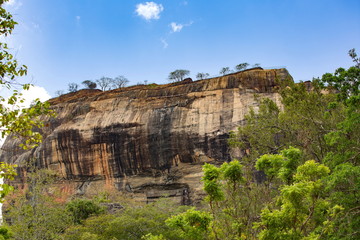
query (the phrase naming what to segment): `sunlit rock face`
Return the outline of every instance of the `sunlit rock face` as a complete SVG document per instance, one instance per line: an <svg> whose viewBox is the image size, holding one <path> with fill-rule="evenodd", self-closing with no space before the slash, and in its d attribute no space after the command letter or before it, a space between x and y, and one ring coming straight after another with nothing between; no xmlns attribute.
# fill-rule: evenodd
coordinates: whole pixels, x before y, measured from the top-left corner
<svg viewBox="0 0 360 240"><path fill-rule="evenodd" d="M227 140L230 132L243 123L245 114L247 114L251 107L256 109L258 105L254 95L271 98L279 104L280 98L276 92L277 82L291 77L285 69L264 70L257 68L220 77L192 82L188 81L164 85L153 84L119 89L105 92L98 90L83 90L56 98L50 100L52 107L57 113L57 117L46 121L46 126L43 130L44 140L40 146L30 151L22 151L17 147L19 141L8 138L4 145L1 160L22 165L32 157L40 167L54 169L62 180L67 181L79 193L101 189L105 186L112 186L119 190L130 192L149 201L161 196L171 196L186 204L197 198L201 191L201 165L208 161L228 162L231 158ZM19 173L22 177L26 169L19 167Z"/></svg>

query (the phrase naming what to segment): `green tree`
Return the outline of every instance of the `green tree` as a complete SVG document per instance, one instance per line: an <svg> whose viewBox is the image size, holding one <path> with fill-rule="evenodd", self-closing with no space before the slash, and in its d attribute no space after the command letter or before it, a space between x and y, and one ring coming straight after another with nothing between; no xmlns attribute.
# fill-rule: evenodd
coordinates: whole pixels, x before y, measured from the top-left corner
<svg viewBox="0 0 360 240"><path fill-rule="evenodd" d="M224 67L220 70L219 74L220 72L220 75L226 75L230 73L231 73L231 71L229 67Z"/></svg>
<svg viewBox="0 0 360 240"><path fill-rule="evenodd" d="M96 83L90 80L86 80L81 83L87 88L90 89L96 89L97 85Z"/></svg>
<svg viewBox="0 0 360 240"><path fill-rule="evenodd" d="M211 232L207 232L210 239L246 239L256 236L256 230L253 229L253 224L256 220L262 207L267 203L272 200L272 196L271 189L261 185L257 185L252 178L245 178L244 168L238 160L234 160L229 163L223 163L220 168L210 164L204 164L203 169L204 174L203 179L204 185L204 189L207 194L205 199L209 204L212 219L211 228Z"/></svg>
<svg viewBox="0 0 360 240"><path fill-rule="evenodd" d="M324 165L311 160L298 167L293 177L294 183L281 187L280 194L278 201L278 206L269 206L263 209L261 216L261 222L256 225L262 229L259 235L259 239L319 239L326 236L331 236L334 230L332 223L334 219L340 216L343 209L340 205L333 205L326 197L325 185L323 179L329 175L330 169Z"/></svg>
<svg viewBox="0 0 360 240"><path fill-rule="evenodd" d="M22 89L24 91L28 90L31 85L29 84L22 84L18 82L18 78L27 75L27 68L24 64L20 66L18 62L10 52L6 43L0 42L0 87L7 89L11 95L6 98L0 95L0 130L2 138L9 135L23 139L22 147L25 148L33 147L38 145L42 138L40 132L35 130L44 126L39 116L43 114L49 114L50 112L48 103L42 103L39 99L35 100L31 107L27 108L22 108L21 105L24 101L22 95L18 89ZM2 0L0 3L0 36L2 40L12 33L14 28L17 23L13 20L12 15L3 8L3 4L7 1ZM8 179L12 179L15 174L13 166L5 163L0 163L0 174L2 178ZM3 201L6 194L13 188L6 184L1 184L0 201Z"/></svg>
<svg viewBox="0 0 360 240"><path fill-rule="evenodd" d="M210 76L209 73L199 73L201 72L197 73L196 77L198 80L202 80L208 78Z"/></svg>
<svg viewBox="0 0 360 240"><path fill-rule="evenodd" d="M190 72L189 70L180 69L176 70L172 72L171 71L168 77L168 80L172 82L178 82L184 80L185 76L187 76L191 73Z"/></svg>
<svg viewBox="0 0 360 240"><path fill-rule="evenodd" d="M259 110L253 109L246 117L246 123L239 127L238 131L232 133L229 143L234 147L242 148L244 156L241 160L244 165L244 173L247 177L252 175L254 166L261 172L265 173L267 177L265 184L274 189L273 193L280 191L278 197L273 198L273 203L262 212L262 228L261 239L295 239L299 238L314 239L322 238L331 239L358 239L360 234L356 226L360 225L359 209L360 175L359 163L360 159L360 150L358 146L360 141L359 78L359 68L355 66L346 70L342 68L336 70L334 74L329 73L324 74L322 78L313 80L309 86L302 83L295 84L291 81L281 84L279 92L282 98L282 105L280 109L273 101L264 99L260 101ZM315 159L316 162L308 163L310 175L316 177L320 165L332 171L316 179L299 179L294 173L300 169L303 159ZM304 154L299 158L287 149L290 145L300 149ZM356 54L354 50L349 52L357 64ZM253 159L257 159L256 165ZM288 218L293 215L293 219Z"/></svg>
<svg viewBox="0 0 360 240"><path fill-rule="evenodd" d="M70 93L78 91L79 85L75 83L69 83L68 86L68 92L70 92Z"/></svg>
<svg viewBox="0 0 360 240"><path fill-rule="evenodd" d="M114 239L132 240L139 239L167 239L178 240L182 239L179 231L165 224L165 220L169 218L173 214L178 214L189 208L187 206L177 207L167 200L166 200L155 203L136 207L131 206L118 214L101 214L97 216L92 216L84 220L81 225L72 226L66 230L62 237L68 240L77 240L86 239L87 236L91 236L95 239L103 240Z"/></svg>
<svg viewBox="0 0 360 240"><path fill-rule="evenodd" d="M54 197L49 194L51 184L55 182L55 177L52 171L45 169L37 169L33 163L29 163L27 175L27 181L28 189L23 192L19 189L19 197L15 198L10 201L10 206L8 210L7 216L14 239L21 240L38 240L42 239L47 240L58 239L58 236L66 230L73 222L71 214L65 209L63 205L56 201Z"/></svg>
<svg viewBox="0 0 360 240"><path fill-rule="evenodd" d="M235 68L237 71L241 71L247 69L247 68L249 65L249 63L241 63L237 65L236 64Z"/></svg>
<svg viewBox="0 0 360 240"><path fill-rule="evenodd" d="M105 209L99 205L99 203L93 200L83 199L76 199L71 201L66 204L66 208L71 214L73 218L74 223L79 224L84 220L91 216L92 215L97 215L103 213Z"/></svg>
<svg viewBox="0 0 360 240"><path fill-rule="evenodd" d="M173 216L166 220L166 224L170 227L174 229L178 229L180 233L179 234L182 239L195 240L201 240L206 239L212 218L210 214L206 212L196 210L192 208L183 213Z"/></svg>

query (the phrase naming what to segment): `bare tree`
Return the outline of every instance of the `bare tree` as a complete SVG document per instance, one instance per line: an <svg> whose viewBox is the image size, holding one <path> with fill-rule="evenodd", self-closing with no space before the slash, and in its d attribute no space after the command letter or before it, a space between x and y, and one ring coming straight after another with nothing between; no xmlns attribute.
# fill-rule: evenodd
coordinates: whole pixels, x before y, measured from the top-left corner
<svg viewBox="0 0 360 240"><path fill-rule="evenodd" d="M56 92L55 90L55 95L58 97L64 94L64 90L57 90Z"/></svg>
<svg viewBox="0 0 360 240"><path fill-rule="evenodd" d="M174 71L169 74L168 79L173 82L178 82L184 80L184 77L190 74L190 71L188 70L179 69Z"/></svg>
<svg viewBox="0 0 360 240"><path fill-rule="evenodd" d="M205 79L209 77L210 76L209 73L197 73L196 78L199 80Z"/></svg>
<svg viewBox="0 0 360 240"><path fill-rule="evenodd" d="M97 80L96 81L96 82L102 91L105 91L110 90L113 84L114 80L111 78L107 77L103 77Z"/></svg>
<svg viewBox="0 0 360 240"><path fill-rule="evenodd" d="M231 73L231 71L229 67L224 67L220 70L220 74L223 75L225 75Z"/></svg>
<svg viewBox="0 0 360 240"><path fill-rule="evenodd" d="M245 70L249 65L249 63L241 63L237 65L236 65L235 69L238 71Z"/></svg>
<svg viewBox="0 0 360 240"><path fill-rule="evenodd" d="M90 80L86 80L82 82L83 86L84 84L86 88L91 89L95 89L97 86L98 85L94 82Z"/></svg>
<svg viewBox="0 0 360 240"><path fill-rule="evenodd" d="M116 88L122 88L126 86L129 82L129 80L125 77L121 75L119 76L114 79L113 80L113 87Z"/></svg>
<svg viewBox="0 0 360 240"><path fill-rule="evenodd" d="M252 66L253 68L260 67L260 63L257 63Z"/></svg>
<svg viewBox="0 0 360 240"><path fill-rule="evenodd" d="M68 86L68 91L70 92L74 92L78 91L78 86L79 88L78 84L74 83L69 83Z"/></svg>

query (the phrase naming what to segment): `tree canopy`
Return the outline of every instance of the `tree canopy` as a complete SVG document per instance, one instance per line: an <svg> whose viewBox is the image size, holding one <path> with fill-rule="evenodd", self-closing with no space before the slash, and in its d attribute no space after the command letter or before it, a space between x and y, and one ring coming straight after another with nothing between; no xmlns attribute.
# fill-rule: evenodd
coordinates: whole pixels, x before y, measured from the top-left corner
<svg viewBox="0 0 360 240"><path fill-rule="evenodd" d="M184 80L185 76L187 76L191 73L190 72L189 70L179 69L177 70L176 70L170 73L168 77L169 81L176 82L178 82Z"/></svg>

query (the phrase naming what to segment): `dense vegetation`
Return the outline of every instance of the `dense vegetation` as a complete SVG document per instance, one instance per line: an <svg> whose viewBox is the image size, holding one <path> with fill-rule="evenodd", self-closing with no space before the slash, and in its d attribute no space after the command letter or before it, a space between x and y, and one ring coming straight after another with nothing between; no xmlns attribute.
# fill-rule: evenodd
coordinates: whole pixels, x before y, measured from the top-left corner
<svg viewBox="0 0 360 240"><path fill-rule="evenodd" d="M201 209L170 204L168 200L146 205L101 197L90 199L73 199L65 203L56 202L56 194L46 194L54 177L50 171L33 168L28 177L28 189L20 194L12 197L6 214L7 224L0 231L4 239L71 239L75 240L88 239L174 239L359 239L360 214L360 168L359 164L360 152L359 146L360 138L359 83L360 69L358 65L359 60L354 51L349 51L357 65L347 69L339 68L332 74L327 73L320 79L314 79L311 84L287 82L282 84L279 91L282 97L282 106L278 106L271 100L254 96L259 102L259 109L252 109L246 117L246 123L230 135L229 144L242 152L242 158L217 166L206 163L203 167L204 175L202 179L207 196ZM122 203L125 207L114 213L109 213L105 207L108 201Z"/></svg>
<svg viewBox="0 0 360 240"><path fill-rule="evenodd" d="M359 91L360 61L353 49L348 52L356 65L348 69L340 68L333 74L324 74L321 79L314 79L311 84L287 82L280 83L279 92L282 98L282 105L278 106L271 100L254 96L259 102L259 109L252 109L246 117L246 122L230 135L229 144L243 153L240 159L217 166L206 163L203 167L204 175L202 179L207 196L202 208L175 205L168 201L161 201L148 205L131 202L123 198L111 198L105 194L88 199L82 198L75 198L62 202L52 184L56 179L56 175L49 170L39 169L29 163L27 177L27 188L16 191L8 197L4 223L0 228L0 239L48 240L55 239L86 240L143 239L151 240L168 239L347 239L360 239L360 165L360 96ZM16 106L21 99L15 89L10 99L0 98L1 130L3 134L16 134L27 139L23 147L32 147L42 140L40 135L31 129L43 126L36 116L50 113L46 105L37 101L30 109L20 110L5 106ZM18 65L9 52L5 44L0 43L1 51L0 85L10 89L15 83L15 77L26 74L26 67ZM0 35L9 35L15 24L10 14L0 7ZM0 176L10 179L15 173L10 165L1 163ZM119 202L123 207L116 212L108 212L107 202ZM9 193L10 187L5 184L1 184L0 201ZM95 88L94 83L90 81L83 83L89 88ZM245 69L248 64L239 64L236 69ZM119 87L127 79L119 79ZM29 85L25 84L21 88L28 89ZM224 67L224 74L230 69ZM204 73L201 78L208 76Z"/></svg>

